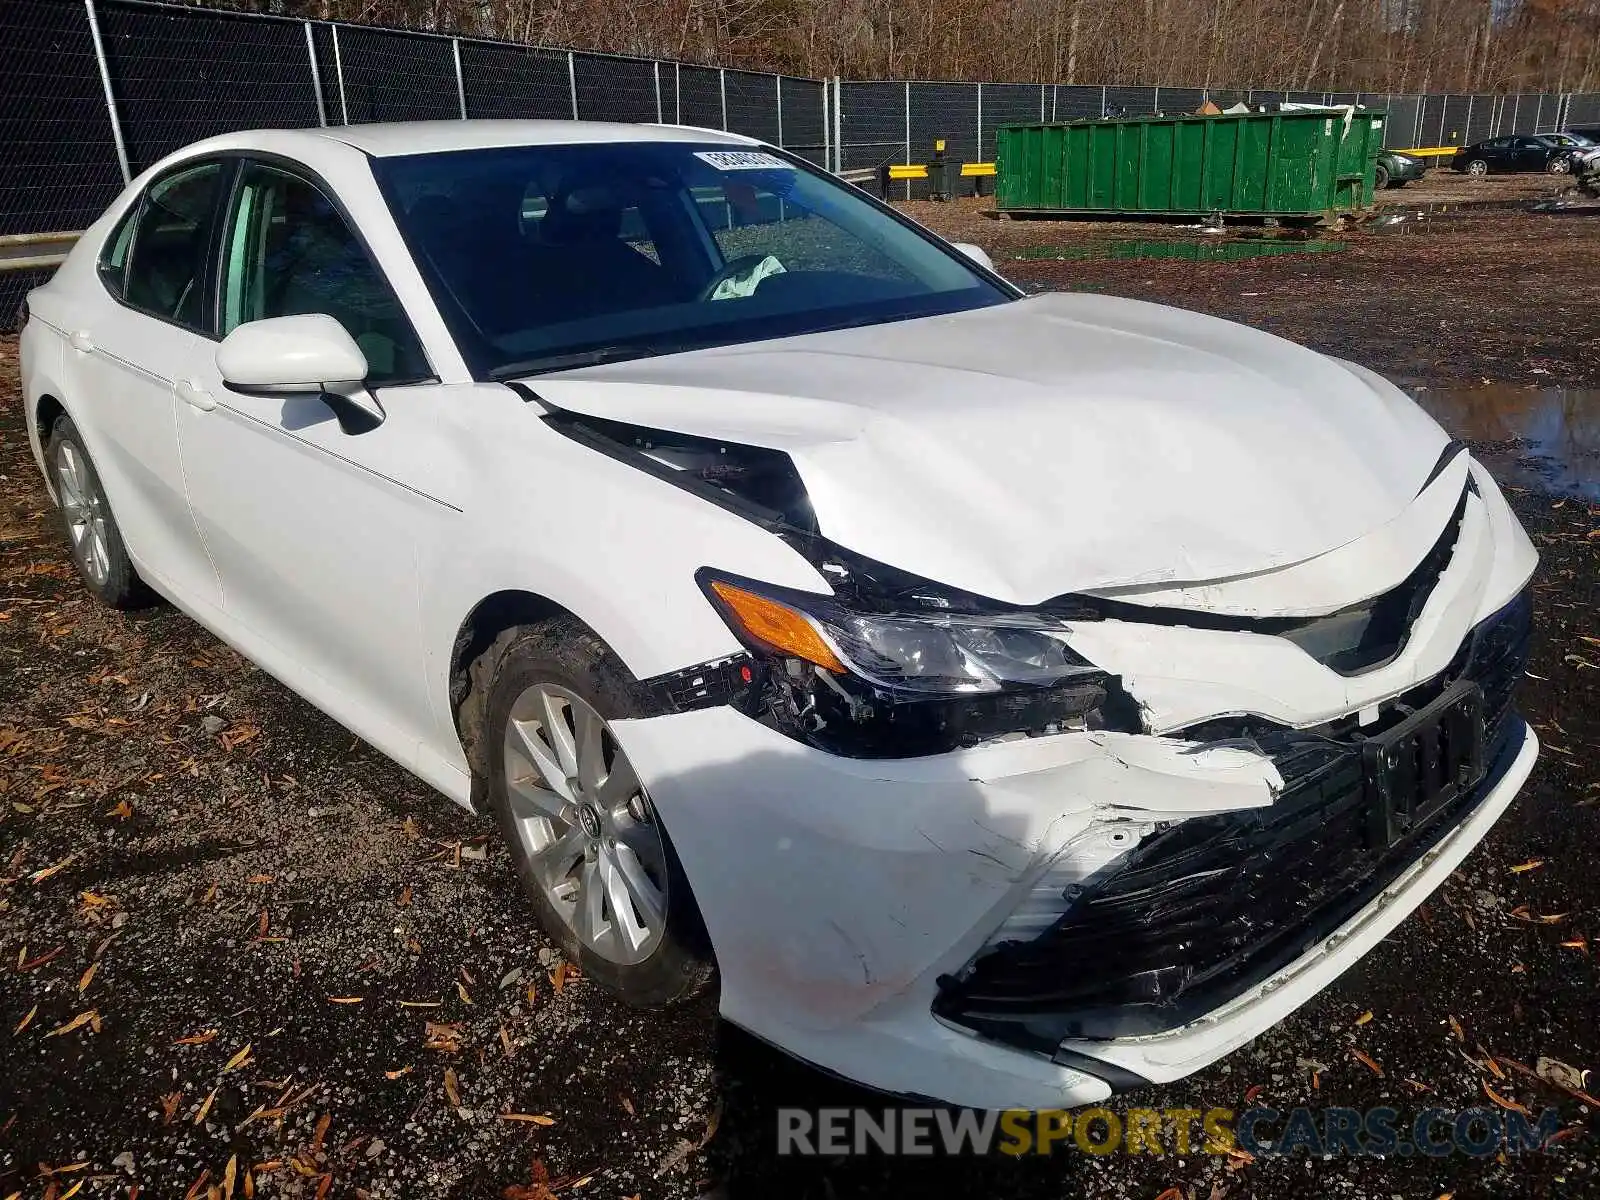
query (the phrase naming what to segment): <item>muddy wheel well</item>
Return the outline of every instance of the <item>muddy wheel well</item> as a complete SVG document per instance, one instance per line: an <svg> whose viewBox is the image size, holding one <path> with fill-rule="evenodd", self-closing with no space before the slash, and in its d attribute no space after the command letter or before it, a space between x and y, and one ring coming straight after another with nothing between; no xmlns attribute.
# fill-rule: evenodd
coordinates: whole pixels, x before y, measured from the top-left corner
<svg viewBox="0 0 1600 1200"><path fill-rule="evenodd" d="M456 728L468 761L477 779L486 778L487 769L481 735L486 713L488 682L494 671L489 652L503 633L509 629L571 615L565 608L546 598L530 592L509 590L494 593L478 603L459 628L452 650L450 676L450 700Z"/></svg>
<svg viewBox="0 0 1600 1200"><path fill-rule="evenodd" d="M48 394L39 397L35 412L41 445L48 446L51 432L56 421L66 410L59 400Z"/></svg>

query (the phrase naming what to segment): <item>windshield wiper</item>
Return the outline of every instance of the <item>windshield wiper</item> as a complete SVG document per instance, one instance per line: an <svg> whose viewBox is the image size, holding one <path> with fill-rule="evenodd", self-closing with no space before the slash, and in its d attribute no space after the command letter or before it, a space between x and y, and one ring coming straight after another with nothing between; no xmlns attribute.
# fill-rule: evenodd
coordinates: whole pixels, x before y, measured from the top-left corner
<svg viewBox="0 0 1600 1200"><path fill-rule="evenodd" d="M652 345L626 344L595 347L583 350L561 352L517 361L492 368L488 373L488 378L495 381L562 370L622 361L668 353L672 349Z"/></svg>

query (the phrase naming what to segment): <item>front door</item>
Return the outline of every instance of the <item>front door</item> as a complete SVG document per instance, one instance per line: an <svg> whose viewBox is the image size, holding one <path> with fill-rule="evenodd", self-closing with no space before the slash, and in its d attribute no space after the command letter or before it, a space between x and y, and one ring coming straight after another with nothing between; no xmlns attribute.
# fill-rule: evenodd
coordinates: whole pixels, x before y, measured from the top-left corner
<svg viewBox="0 0 1600 1200"><path fill-rule="evenodd" d="M426 475L438 389L428 384L430 368L397 299L340 212L318 185L286 168L246 160L229 206L221 240L218 304L222 334L250 320L322 312L340 321L367 355L370 386L388 414L381 426L358 434L346 434L318 394L246 395L227 388L212 355L203 353L193 372L207 394L205 408L181 406L179 432L186 478L201 533L223 581L227 616L255 659L405 765L432 719L425 692L418 610L417 546L440 535L455 511L429 493Z"/></svg>

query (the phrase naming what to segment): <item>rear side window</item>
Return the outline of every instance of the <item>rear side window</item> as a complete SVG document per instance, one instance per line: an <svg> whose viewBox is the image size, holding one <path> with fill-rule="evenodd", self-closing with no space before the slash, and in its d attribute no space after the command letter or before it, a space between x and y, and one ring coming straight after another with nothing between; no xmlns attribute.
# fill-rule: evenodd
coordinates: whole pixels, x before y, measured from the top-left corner
<svg viewBox="0 0 1600 1200"><path fill-rule="evenodd" d="M336 318L358 344L368 360L370 384L395 383L428 378L431 372L422 348L396 296L334 204L310 181L254 162L245 167L224 239L222 273L222 334L244 323L272 317L318 313Z"/></svg>
<svg viewBox="0 0 1600 1200"><path fill-rule="evenodd" d="M126 269L134 230L142 207L140 203L135 203L118 225L104 246L99 264L99 272L106 287L119 297L124 296Z"/></svg>
<svg viewBox="0 0 1600 1200"><path fill-rule="evenodd" d="M129 257L124 269L122 295L127 303L151 314L196 329L203 324L206 263L224 165L212 161L179 170L154 182L147 192L132 230L131 243L122 251Z"/></svg>

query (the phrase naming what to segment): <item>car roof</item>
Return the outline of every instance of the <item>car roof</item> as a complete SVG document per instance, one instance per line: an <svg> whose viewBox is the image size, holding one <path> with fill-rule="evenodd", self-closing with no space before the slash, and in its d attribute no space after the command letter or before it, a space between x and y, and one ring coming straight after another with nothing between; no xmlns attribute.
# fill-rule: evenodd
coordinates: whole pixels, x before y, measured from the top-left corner
<svg viewBox="0 0 1600 1200"><path fill-rule="evenodd" d="M461 150L543 145L645 142L713 142L741 145L756 144L756 140L731 132L676 125L529 119L469 119L347 125L296 131L309 137L339 141L374 157Z"/></svg>

